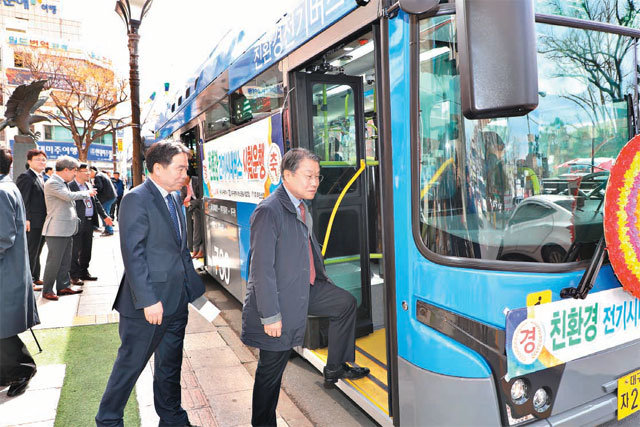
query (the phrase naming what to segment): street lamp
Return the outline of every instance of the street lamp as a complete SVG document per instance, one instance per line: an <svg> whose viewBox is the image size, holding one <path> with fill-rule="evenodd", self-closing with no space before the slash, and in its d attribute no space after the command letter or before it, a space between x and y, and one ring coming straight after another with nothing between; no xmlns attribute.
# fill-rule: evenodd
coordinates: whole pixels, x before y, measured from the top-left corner
<svg viewBox="0 0 640 427"><path fill-rule="evenodd" d="M141 136L139 94L138 49L139 36L138 31L143 18L148 11L151 5L153 0L117 0L115 10L122 19L127 27L128 39L128 44L130 56L130 87L131 97L133 146L132 161L132 174L134 187L141 184L142 169L141 152Z"/></svg>
<svg viewBox="0 0 640 427"><path fill-rule="evenodd" d="M116 147L116 129L118 125L120 120L114 118L110 118L109 121L112 127L112 145L113 167L113 172L114 174L117 170Z"/></svg>

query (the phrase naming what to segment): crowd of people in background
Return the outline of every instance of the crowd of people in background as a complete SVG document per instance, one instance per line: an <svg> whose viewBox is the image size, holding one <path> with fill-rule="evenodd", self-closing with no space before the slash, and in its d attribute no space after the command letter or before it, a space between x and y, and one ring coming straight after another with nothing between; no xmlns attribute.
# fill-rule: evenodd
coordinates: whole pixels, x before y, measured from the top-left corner
<svg viewBox="0 0 640 427"><path fill-rule="evenodd" d="M9 386L8 396L12 397L23 393L36 371L35 363L18 334L40 323L35 298L40 291L43 300L56 301L62 296L80 294L86 281L99 280L89 270L93 246L94 232L101 232L101 236L113 236L114 218L120 219L120 207L127 185L118 172L110 173L68 156L57 157L54 166L47 166L47 155L43 150L33 149L27 152L25 171L12 180L10 175L13 158L9 149L0 148L0 264L3 273L0 278L0 386ZM204 241L202 233L202 201L197 178L192 182L187 176L181 190L175 192L175 196L184 206L177 205L185 215L188 246L193 258L204 257ZM46 260L42 266L40 261L45 241L47 245ZM100 229L100 219L104 227Z"/></svg>
<svg viewBox="0 0 640 427"><path fill-rule="evenodd" d="M55 302L61 295L73 295L83 291L76 286L83 286L85 280L98 280L88 270L92 250L93 232L99 230L99 217L105 226L101 236L113 236L113 218L124 192L125 184L117 172L112 179L106 172L67 156L58 157L54 168L46 166L47 158L45 151L34 149L27 153L27 170L16 178L16 184L22 196L26 214L26 227L30 269L34 291L42 291L42 297ZM45 241L48 245L47 261L43 270L40 264L40 257Z"/></svg>

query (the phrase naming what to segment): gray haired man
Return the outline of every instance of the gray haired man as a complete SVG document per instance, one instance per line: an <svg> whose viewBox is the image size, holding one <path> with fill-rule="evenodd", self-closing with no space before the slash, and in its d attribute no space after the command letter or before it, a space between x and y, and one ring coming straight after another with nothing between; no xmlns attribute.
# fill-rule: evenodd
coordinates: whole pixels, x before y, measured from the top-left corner
<svg viewBox="0 0 640 427"><path fill-rule="evenodd" d="M83 291L71 289L70 269L72 254L73 235L78 231L79 220L76 211L75 200L82 200L96 195L96 189L74 192L70 191L67 184L75 178L80 163L75 159L65 155L57 159L55 166L56 173L46 182L44 189L45 201L47 208L47 215L43 228L43 234L47 243L48 251L43 280L43 298L55 301L60 296L80 293ZM57 296L53 291L54 282L57 289ZM78 281L74 284L82 285L82 281Z"/></svg>

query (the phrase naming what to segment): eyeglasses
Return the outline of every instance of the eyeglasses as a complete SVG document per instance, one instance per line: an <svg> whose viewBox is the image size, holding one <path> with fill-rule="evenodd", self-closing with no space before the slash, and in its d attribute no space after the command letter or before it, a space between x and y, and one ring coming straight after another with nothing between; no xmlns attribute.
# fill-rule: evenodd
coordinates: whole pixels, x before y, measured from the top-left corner
<svg viewBox="0 0 640 427"><path fill-rule="evenodd" d="M311 175L301 174L298 176L302 176L307 182L318 181L316 182L320 183L323 181L324 177L323 175L317 175L315 176Z"/></svg>

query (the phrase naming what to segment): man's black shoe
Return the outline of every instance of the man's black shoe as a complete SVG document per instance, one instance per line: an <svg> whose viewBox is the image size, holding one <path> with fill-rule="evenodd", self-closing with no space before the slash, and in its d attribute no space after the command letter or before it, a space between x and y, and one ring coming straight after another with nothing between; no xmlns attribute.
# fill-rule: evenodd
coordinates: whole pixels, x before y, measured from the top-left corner
<svg viewBox="0 0 640 427"><path fill-rule="evenodd" d="M35 375L36 371L35 368L31 375L32 376L22 378L16 381L12 382L8 391L7 394L8 397L14 397L23 394L26 390L31 378Z"/></svg>
<svg viewBox="0 0 640 427"><path fill-rule="evenodd" d="M323 372L325 381L324 380L324 384L325 388L330 388L334 387L336 382L340 379L351 379L353 380L362 378L370 374L369 368L357 367L351 367L345 363L337 368L331 368L325 367Z"/></svg>
<svg viewBox="0 0 640 427"><path fill-rule="evenodd" d="M92 276L88 273L84 275L79 278L85 281L95 281L99 279L95 276Z"/></svg>

